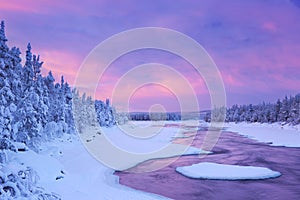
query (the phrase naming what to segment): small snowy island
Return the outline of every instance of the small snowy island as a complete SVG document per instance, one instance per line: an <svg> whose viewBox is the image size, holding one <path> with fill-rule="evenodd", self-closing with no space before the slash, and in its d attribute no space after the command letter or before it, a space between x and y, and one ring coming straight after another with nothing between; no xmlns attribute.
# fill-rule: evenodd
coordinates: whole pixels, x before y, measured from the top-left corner
<svg viewBox="0 0 300 200"><path fill-rule="evenodd" d="M224 164L220 164L208 162L201 162L203 163L194 164L190 166L176 167L176 171L190 178L206 179L223 180L253 180L273 178L279 177L282 173L275 171L263 167L245 166L232 165Z"/></svg>

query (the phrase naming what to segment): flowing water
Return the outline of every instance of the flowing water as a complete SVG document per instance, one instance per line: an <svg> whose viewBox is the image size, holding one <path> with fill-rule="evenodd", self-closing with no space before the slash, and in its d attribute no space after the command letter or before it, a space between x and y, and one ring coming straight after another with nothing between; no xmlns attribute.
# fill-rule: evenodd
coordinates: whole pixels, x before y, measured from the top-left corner
<svg viewBox="0 0 300 200"><path fill-rule="evenodd" d="M135 173L152 165L158 165L162 162L168 162L168 159L161 159L151 160L138 165L126 172L116 172L115 174L119 176L121 184L140 190L153 193L180 200L218 199L257 199L300 200L300 148L274 147L264 143L261 143L234 133L228 132L222 132L218 142L213 149L213 153L203 158L199 158L199 156L182 156L168 166L156 171L144 173ZM185 166L194 164L205 161L226 164L267 167L275 171L279 171L282 175L278 178L261 180L251 180L235 181L217 180L191 179L180 174L175 171L177 166ZM200 129L193 141L193 146L200 147L206 132ZM182 138L174 140L174 142L183 144L189 141L189 138Z"/></svg>

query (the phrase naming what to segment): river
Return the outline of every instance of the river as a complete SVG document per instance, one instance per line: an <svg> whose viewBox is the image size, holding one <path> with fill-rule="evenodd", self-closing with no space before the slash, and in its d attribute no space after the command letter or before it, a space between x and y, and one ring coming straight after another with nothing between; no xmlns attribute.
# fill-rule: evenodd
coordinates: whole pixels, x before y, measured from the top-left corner
<svg viewBox="0 0 300 200"><path fill-rule="evenodd" d="M250 139L235 133L223 131L217 143L212 150L214 153L202 158L196 155L190 156L181 156L174 162L163 168L156 171L144 173L135 173L152 165L158 165L162 162L168 162L168 159L159 159L147 161L125 172L114 172L119 176L121 184L140 190L165 196L174 199L182 200L221 199L227 200L246 199L295 200L300 199L300 148L280 147L276 147ZM216 180L194 179L188 178L180 174L175 171L176 167L195 164L203 161L227 164L267 167L275 171L279 171L282 175L278 178L262 180L250 180L236 181ZM197 132L192 145L200 148L206 131L202 129ZM173 141L173 142L185 144L190 138L181 138Z"/></svg>

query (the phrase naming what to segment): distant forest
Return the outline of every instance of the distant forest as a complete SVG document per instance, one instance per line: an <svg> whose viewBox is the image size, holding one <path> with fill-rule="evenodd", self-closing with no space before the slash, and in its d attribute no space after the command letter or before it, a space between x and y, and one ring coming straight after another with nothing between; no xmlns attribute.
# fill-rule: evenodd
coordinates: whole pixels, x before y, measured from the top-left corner
<svg viewBox="0 0 300 200"><path fill-rule="evenodd" d="M276 103L263 103L256 105L251 104L245 105L234 105L231 107L226 109L226 117L225 122L253 122L268 123L281 122L287 124L291 124L293 125L300 124L300 94L296 94L298 95L288 97L286 96L282 100L278 99ZM204 120L210 122L211 118L211 112L207 112ZM224 112L224 109L219 109L219 112Z"/></svg>
<svg viewBox="0 0 300 200"><path fill-rule="evenodd" d="M142 112L133 112L129 114L129 116L130 120L139 121L172 121L176 121L181 120L181 116L180 112L176 112L162 113L158 113L152 112L154 113Z"/></svg>

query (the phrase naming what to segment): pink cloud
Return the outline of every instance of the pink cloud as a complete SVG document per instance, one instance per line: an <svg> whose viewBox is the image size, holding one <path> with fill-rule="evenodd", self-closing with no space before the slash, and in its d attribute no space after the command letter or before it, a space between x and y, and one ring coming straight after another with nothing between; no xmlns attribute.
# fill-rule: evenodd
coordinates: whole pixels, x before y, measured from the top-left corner
<svg viewBox="0 0 300 200"><path fill-rule="evenodd" d="M234 74L222 73L223 81L224 79L225 85L227 85L229 87L240 87L244 86L244 82L243 84L242 80L239 80L239 77Z"/></svg>
<svg viewBox="0 0 300 200"><path fill-rule="evenodd" d="M263 23L263 27L262 25L263 29L264 29L271 32L276 32L277 30L277 25L276 27L275 23L271 22L267 22Z"/></svg>
<svg viewBox="0 0 300 200"><path fill-rule="evenodd" d="M25 3L25 1L20 2L21 1L12 0L10 1L5 1L1 2L0 6L0 10L14 11L35 12L38 10L31 4L33 3L29 1ZM21 3L23 2L23 4Z"/></svg>
<svg viewBox="0 0 300 200"><path fill-rule="evenodd" d="M69 84L73 85L77 73L77 69L79 69L79 66L81 62L77 56L64 51L43 51L43 50L39 52L42 61L43 59L44 61L43 68L43 72L42 73L46 75L50 70L52 71L54 76L55 76L56 81L60 81L60 77L63 75L68 82Z"/></svg>
<svg viewBox="0 0 300 200"><path fill-rule="evenodd" d="M24 1L16 0L8 0L10 1L1 2L0 6L0 10L14 11L21 12L40 13L45 13L50 11L50 9L51 9L65 5L64 7L67 7L67 5L61 1L44 0L42 1L28 0ZM73 5L71 4L70 4L69 7Z"/></svg>

